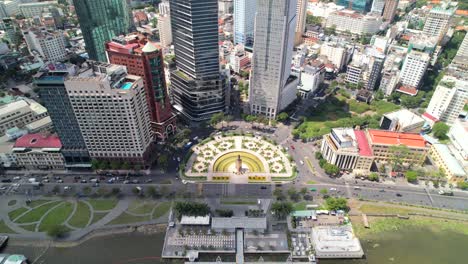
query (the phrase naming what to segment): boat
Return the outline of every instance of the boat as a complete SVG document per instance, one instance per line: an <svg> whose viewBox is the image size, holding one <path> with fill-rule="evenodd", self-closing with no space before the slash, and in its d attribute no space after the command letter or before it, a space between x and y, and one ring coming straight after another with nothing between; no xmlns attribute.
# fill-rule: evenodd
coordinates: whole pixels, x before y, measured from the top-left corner
<svg viewBox="0 0 468 264"><path fill-rule="evenodd" d="M0 264L27 264L29 263L27 258L25 256L21 255L15 255L17 254L12 255L4 254L0 254Z"/></svg>

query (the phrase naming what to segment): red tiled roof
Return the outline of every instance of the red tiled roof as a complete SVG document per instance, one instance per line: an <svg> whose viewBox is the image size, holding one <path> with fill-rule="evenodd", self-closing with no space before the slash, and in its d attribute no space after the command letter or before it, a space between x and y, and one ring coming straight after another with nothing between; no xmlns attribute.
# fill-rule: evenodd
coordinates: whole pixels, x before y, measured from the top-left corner
<svg viewBox="0 0 468 264"><path fill-rule="evenodd" d="M41 134L26 134L16 140L14 147L23 148L61 148L62 146L61 142L58 136L53 135L47 136L45 136Z"/></svg>
<svg viewBox="0 0 468 264"><path fill-rule="evenodd" d="M424 139L421 135L413 133L404 133L387 131L379 130L368 130L369 138L371 144L395 145L405 145L409 147L425 147L426 143Z"/></svg>
<svg viewBox="0 0 468 264"><path fill-rule="evenodd" d="M359 150L359 154L362 156L372 156L372 151L370 147L369 143L365 134L364 131L360 130L354 130L354 132L358 145Z"/></svg>
<svg viewBox="0 0 468 264"><path fill-rule="evenodd" d="M426 112L423 114L423 117L425 117L432 121L436 122L439 121L437 118Z"/></svg>
<svg viewBox="0 0 468 264"><path fill-rule="evenodd" d="M397 89L397 91L403 93L413 96L417 95L418 91L416 88L408 86L401 86L401 87Z"/></svg>

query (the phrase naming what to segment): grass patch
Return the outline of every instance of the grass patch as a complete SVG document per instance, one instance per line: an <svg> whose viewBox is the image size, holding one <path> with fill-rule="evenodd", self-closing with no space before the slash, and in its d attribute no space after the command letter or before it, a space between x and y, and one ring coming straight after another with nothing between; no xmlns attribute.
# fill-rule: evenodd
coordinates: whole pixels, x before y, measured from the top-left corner
<svg viewBox="0 0 468 264"><path fill-rule="evenodd" d="M225 199L221 199L220 203L222 204L231 205L255 205L257 204L257 200L251 200L253 199L245 200L239 200Z"/></svg>
<svg viewBox="0 0 468 264"><path fill-rule="evenodd" d="M81 201L80 200L77 204L77 208L74 214L68 223L72 226L78 228L82 228L86 227L91 216L91 212L88 206L88 205Z"/></svg>
<svg viewBox="0 0 468 264"><path fill-rule="evenodd" d="M53 201L55 202L48 203L41 205L40 206L33 209L15 221L18 224L35 222L39 221L42 216L49 210L55 206L61 203L61 201Z"/></svg>
<svg viewBox="0 0 468 264"><path fill-rule="evenodd" d="M156 219L163 216L168 212L171 207L171 204L173 204L169 201L165 201L167 202L162 202L157 205L153 213L152 218L152 219Z"/></svg>
<svg viewBox="0 0 468 264"><path fill-rule="evenodd" d="M312 180L311 181L307 181L306 184L313 185L313 184L317 184L317 182Z"/></svg>
<svg viewBox="0 0 468 264"><path fill-rule="evenodd" d="M391 102L384 101L380 100L381 101L375 101L375 100L371 102L372 110L377 112L377 114L382 115L386 113L394 111L400 109L401 107Z"/></svg>
<svg viewBox="0 0 468 264"><path fill-rule="evenodd" d="M127 210L128 212L136 214L150 214L155 206L156 204L155 202L147 201L136 200L132 202Z"/></svg>
<svg viewBox="0 0 468 264"><path fill-rule="evenodd" d="M12 206L16 204L17 202L17 200L11 200L8 202L8 206Z"/></svg>
<svg viewBox="0 0 468 264"><path fill-rule="evenodd" d="M93 214L93 218L90 224L91 225L97 222L107 215L109 213L105 212L97 212Z"/></svg>
<svg viewBox="0 0 468 264"><path fill-rule="evenodd" d="M94 210L99 211L108 211L112 209L116 206L118 201L114 199L90 199L89 201L88 199L89 204L93 207Z"/></svg>
<svg viewBox="0 0 468 264"><path fill-rule="evenodd" d="M10 220L14 221L17 217L29 210L30 209L24 208L26 207L23 207L16 209L8 213L8 215L10 219Z"/></svg>
<svg viewBox="0 0 468 264"><path fill-rule="evenodd" d="M16 232L9 228L10 227L6 225L3 220L0 220L0 233L9 234L15 234Z"/></svg>
<svg viewBox="0 0 468 264"><path fill-rule="evenodd" d="M52 200L33 200L35 201L31 201L28 205L28 207L33 208L35 208L36 207L44 204L51 201Z"/></svg>
<svg viewBox="0 0 468 264"><path fill-rule="evenodd" d="M142 222L151 220L150 219L150 216L134 216L129 214L125 212L122 213L122 214L117 217L107 224L108 225L115 225L126 224Z"/></svg>
<svg viewBox="0 0 468 264"><path fill-rule="evenodd" d="M36 230L35 231L37 224L28 224L26 225L20 225L19 227L23 229L31 232L35 232Z"/></svg>
<svg viewBox="0 0 468 264"><path fill-rule="evenodd" d="M306 210L306 207L308 203L306 202L298 202L300 203L295 203L294 206L294 210L297 211L302 210Z"/></svg>
<svg viewBox="0 0 468 264"><path fill-rule="evenodd" d="M412 212L418 212L415 210L413 210L409 208L402 208L385 205L379 206L381 205L371 204L364 204L359 208L362 213L371 214L405 214L405 215Z"/></svg>
<svg viewBox="0 0 468 264"><path fill-rule="evenodd" d="M39 226L39 230L40 232L44 232L46 231L53 226L58 225L62 225L73 211L74 206L71 202L66 202L54 209L49 213L47 215L42 221Z"/></svg>
<svg viewBox="0 0 468 264"><path fill-rule="evenodd" d="M365 103L359 102L353 99L348 101L349 109L349 110L358 114L361 114L370 110L371 110L371 106Z"/></svg>

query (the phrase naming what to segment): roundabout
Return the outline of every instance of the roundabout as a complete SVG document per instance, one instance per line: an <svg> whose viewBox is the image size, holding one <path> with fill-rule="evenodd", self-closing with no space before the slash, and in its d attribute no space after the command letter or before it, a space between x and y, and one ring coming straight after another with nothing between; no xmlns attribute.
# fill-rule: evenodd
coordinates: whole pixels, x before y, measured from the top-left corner
<svg viewBox="0 0 468 264"><path fill-rule="evenodd" d="M184 167L184 178L187 180L230 183L248 183L281 182L290 181L294 179L296 174L296 166L291 161L292 159L283 147L279 146L274 142L263 137L255 137L251 135L231 135L227 136L219 135L205 140L199 144L192 147L188 160Z"/></svg>

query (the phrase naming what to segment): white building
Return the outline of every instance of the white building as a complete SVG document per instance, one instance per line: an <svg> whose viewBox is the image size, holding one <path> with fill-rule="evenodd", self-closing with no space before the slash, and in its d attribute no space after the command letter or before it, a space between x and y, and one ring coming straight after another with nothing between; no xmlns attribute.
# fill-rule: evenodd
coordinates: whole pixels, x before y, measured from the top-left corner
<svg viewBox="0 0 468 264"><path fill-rule="evenodd" d="M31 123L46 117L48 116L47 109L41 105L31 100L24 99L0 106L0 136L4 135L8 129L15 128L15 127L22 128Z"/></svg>
<svg viewBox="0 0 468 264"><path fill-rule="evenodd" d="M60 140L57 135L37 134L27 134L16 140L12 150L16 158L17 166L28 169L63 169L65 166L65 161L61 151L62 145Z"/></svg>
<svg viewBox="0 0 468 264"><path fill-rule="evenodd" d="M300 45L302 42L302 35L304 34L306 25L307 13L307 0L297 0L296 14L296 18L297 24L296 22L295 37L295 46Z"/></svg>
<svg viewBox="0 0 468 264"><path fill-rule="evenodd" d="M400 110L394 111L383 115L381 119L380 126L381 129L398 132L419 132L421 127L423 126L425 121L423 118L407 109L402 109Z"/></svg>
<svg viewBox="0 0 468 264"><path fill-rule="evenodd" d="M296 99L296 90L298 81L297 77L291 75L291 65L294 41L294 35L296 23L296 0L279 0L275 1L263 0L258 0L257 5L257 13L255 23L255 34L254 51L252 61L252 72L249 91L251 113L264 115L268 117L274 117L282 110Z"/></svg>
<svg viewBox="0 0 468 264"><path fill-rule="evenodd" d="M49 8L57 5L57 1L46 1L44 2L36 2L19 4L19 9L25 18L28 18L41 17L41 16L43 12L48 10Z"/></svg>
<svg viewBox="0 0 468 264"><path fill-rule="evenodd" d="M257 0L234 0L234 44L240 44L251 47L254 41L254 35L255 17L257 9Z"/></svg>
<svg viewBox="0 0 468 264"><path fill-rule="evenodd" d="M159 2L158 8L160 16L161 15L170 15L170 4L169 0L163 0L160 4Z"/></svg>
<svg viewBox="0 0 468 264"><path fill-rule="evenodd" d="M353 10L349 10L345 10L339 11L333 13L328 16L326 23L326 27L335 27L337 32L349 32L353 34L362 35L374 34L378 32L382 25L383 21L381 16L371 14L364 15L357 12Z"/></svg>
<svg viewBox="0 0 468 264"><path fill-rule="evenodd" d="M324 80L325 66L323 63L318 63L314 65L306 65L303 69L300 74L300 82L298 86L298 92L302 98L307 98L316 91L317 91L320 85Z"/></svg>
<svg viewBox="0 0 468 264"><path fill-rule="evenodd" d="M446 74L439 83L433 95L424 115L426 118L439 120L451 124L458 118L468 100L468 80L455 77Z"/></svg>
<svg viewBox="0 0 468 264"><path fill-rule="evenodd" d="M43 28L38 28L32 27L26 30L23 30L23 35L25 39L30 53L34 55L34 51L38 52L41 57L45 60L53 62L62 60L66 58L67 53L65 49L66 41L65 37L62 31L58 30L54 31Z"/></svg>
<svg viewBox="0 0 468 264"><path fill-rule="evenodd" d="M332 2L328 3L324 3L319 1L315 2L309 1L307 7L307 12L317 17L321 17L326 19L332 13L345 9L345 7L344 6L336 5L336 4Z"/></svg>
<svg viewBox="0 0 468 264"><path fill-rule="evenodd" d="M325 42L321 45L320 50L320 55L322 56L326 56L330 62L334 65L335 65L339 72L347 63L348 63L354 49L342 43L336 42Z"/></svg>
<svg viewBox="0 0 468 264"><path fill-rule="evenodd" d="M418 89L421 83L423 76L424 76L428 66L431 59L429 54L413 50L406 56L401 72L400 77L400 83L405 86L407 86Z"/></svg>
<svg viewBox="0 0 468 264"><path fill-rule="evenodd" d="M359 240L355 235L350 224L345 226L318 226L312 228L312 242L315 252L315 256L318 258L330 258L334 259L343 258L363 258L364 253Z"/></svg>
<svg viewBox="0 0 468 264"><path fill-rule="evenodd" d="M427 18L424 25L423 31L424 35L437 37L439 43L444 37L449 27L450 20L454 13L456 9L444 5L442 6L435 7L431 9Z"/></svg>
<svg viewBox="0 0 468 264"><path fill-rule="evenodd" d="M451 126L448 136L449 137L451 141L453 146L459 154L462 160L466 162L468 162L468 142L467 138L468 132L468 121L459 119L456 119Z"/></svg>
<svg viewBox="0 0 468 264"><path fill-rule="evenodd" d="M4 1L0 1L0 15L2 18L7 17L11 17L15 15L19 12L19 8L20 0L2 0Z"/></svg>
<svg viewBox="0 0 468 264"><path fill-rule="evenodd" d="M373 0L371 10L371 12L374 12L380 15L382 15L382 11L383 12L386 0Z"/></svg>
<svg viewBox="0 0 468 264"><path fill-rule="evenodd" d="M166 15L162 14L158 15L158 23L157 25L159 33L161 46L165 47L169 47L172 43L173 40L172 35L171 18L170 13Z"/></svg>
<svg viewBox="0 0 468 264"><path fill-rule="evenodd" d="M142 78L127 74L125 66L121 66L96 62L90 62L92 66L85 69L77 76L69 77L65 82L65 87L90 156L95 159L121 161L127 161L131 163L143 164L147 161L152 138L148 105L146 101L146 95Z"/></svg>

